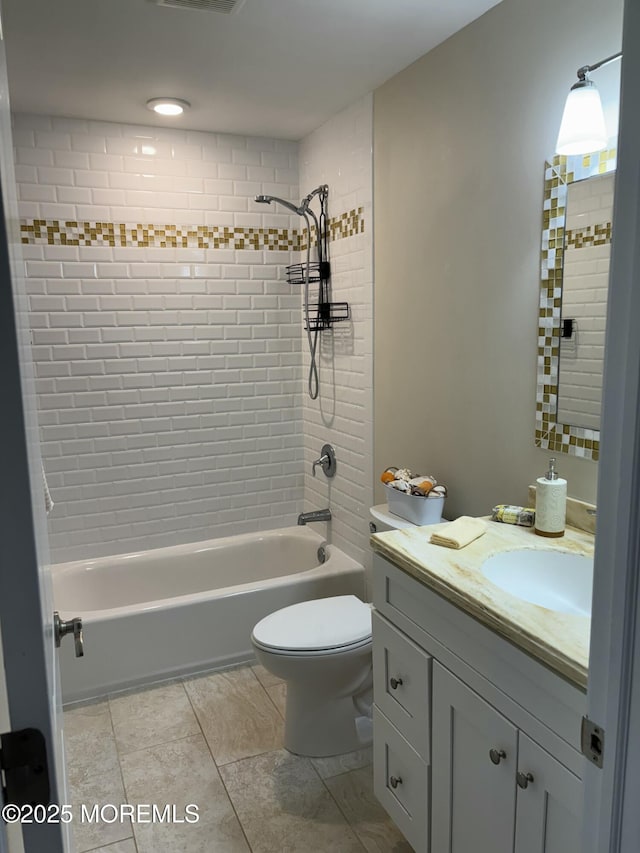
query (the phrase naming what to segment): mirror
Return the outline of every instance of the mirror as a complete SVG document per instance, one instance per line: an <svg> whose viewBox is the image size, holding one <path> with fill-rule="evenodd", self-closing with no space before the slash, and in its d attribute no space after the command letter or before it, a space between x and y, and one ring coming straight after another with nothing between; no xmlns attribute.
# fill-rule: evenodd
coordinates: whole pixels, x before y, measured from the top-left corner
<svg viewBox="0 0 640 853"><path fill-rule="evenodd" d="M535 443L539 447L595 460L599 459L599 434L607 292L612 227L613 191L616 155L615 148L582 157L556 157L553 162L545 164L541 281L538 340L538 376Z"/></svg>

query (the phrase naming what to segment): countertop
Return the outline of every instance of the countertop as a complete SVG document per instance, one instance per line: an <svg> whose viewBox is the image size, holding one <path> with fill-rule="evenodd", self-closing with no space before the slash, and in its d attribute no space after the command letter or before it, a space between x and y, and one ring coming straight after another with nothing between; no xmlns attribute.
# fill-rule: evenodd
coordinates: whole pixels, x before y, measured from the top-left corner
<svg viewBox="0 0 640 853"><path fill-rule="evenodd" d="M552 549L593 557L594 539L592 534L568 527L562 538L552 539L537 536L531 529L486 520L487 532L463 549L457 550L429 544L430 534L446 525L441 524L390 531L373 535L370 540L373 549L398 567L534 657L580 688L587 689L590 630L590 617L560 613L523 601L490 582L479 570L484 561L499 552L525 548L545 550Z"/></svg>

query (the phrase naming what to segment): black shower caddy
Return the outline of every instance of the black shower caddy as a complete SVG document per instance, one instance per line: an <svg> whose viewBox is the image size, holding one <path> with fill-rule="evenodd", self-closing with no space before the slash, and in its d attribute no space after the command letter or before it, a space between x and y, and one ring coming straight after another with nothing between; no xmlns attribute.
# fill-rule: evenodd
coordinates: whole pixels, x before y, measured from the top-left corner
<svg viewBox="0 0 640 853"><path fill-rule="evenodd" d="M330 279L331 275L330 264L328 260L328 223L326 206L327 200L327 192L320 194L321 207L320 215L317 221L317 231L319 235L317 243L318 260L310 263L308 271L306 263L293 264L286 267L287 282L293 285L304 285L308 273L308 283L319 283L318 300L316 305L308 307L308 322L304 324L306 330L316 332L331 328L334 323L350 319L350 307L348 302L330 302ZM312 234L308 233L307 239L312 240Z"/></svg>

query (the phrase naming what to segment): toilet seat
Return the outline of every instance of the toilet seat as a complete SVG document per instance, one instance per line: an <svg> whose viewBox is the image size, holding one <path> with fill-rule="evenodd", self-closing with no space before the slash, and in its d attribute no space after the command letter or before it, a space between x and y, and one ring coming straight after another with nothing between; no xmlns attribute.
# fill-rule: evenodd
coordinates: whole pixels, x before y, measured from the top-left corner
<svg viewBox="0 0 640 853"><path fill-rule="evenodd" d="M281 609L260 620L253 629L252 640L255 645L269 653L290 655L318 655L344 652L371 644L371 607L352 595L347 595L302 602Z"/></svg>

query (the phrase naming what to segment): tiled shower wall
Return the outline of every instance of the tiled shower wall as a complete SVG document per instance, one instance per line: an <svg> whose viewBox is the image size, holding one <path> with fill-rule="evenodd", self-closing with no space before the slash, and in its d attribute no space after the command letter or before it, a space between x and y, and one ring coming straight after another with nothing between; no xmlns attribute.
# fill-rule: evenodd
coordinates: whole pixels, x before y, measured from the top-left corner
<svg viewBox="0 0 640 853"><path fill-rule="evenodd" d="M295 254L291 229L300 227L297 218L252 202L257 192L299 199L297 146L295 142L21 115L14 119L14 137L39 402L43 455L55 506L49 520L53 561L142 549L291 524L302 505L302 406L300 293L284 283L284 267Z"/></svg>
<svg viewBox="0 0 640 853"><path fill-rule="evenodd" d="M304 396L303 400L305 509L330 507L333 515L330 533L333 542L357 560L369 565L368 510L372 503L373 414L372 339L373 316L372 213L372 96L367 96L330 119L300 143L300 190L303 195L320 184L329 184L329 217L356 209L365 228L348 239L330 243L332 300L350 302L351 320L335 324L331 331L322 332L318 346L319 358L320 394L316 401L311 400L305 392L309 361L306 337L303 343ZM335 479L327 480L319 468L316 478L311 477L311 462L319 456L322 445L327 442L334 446L338 465Z"/></svg>

